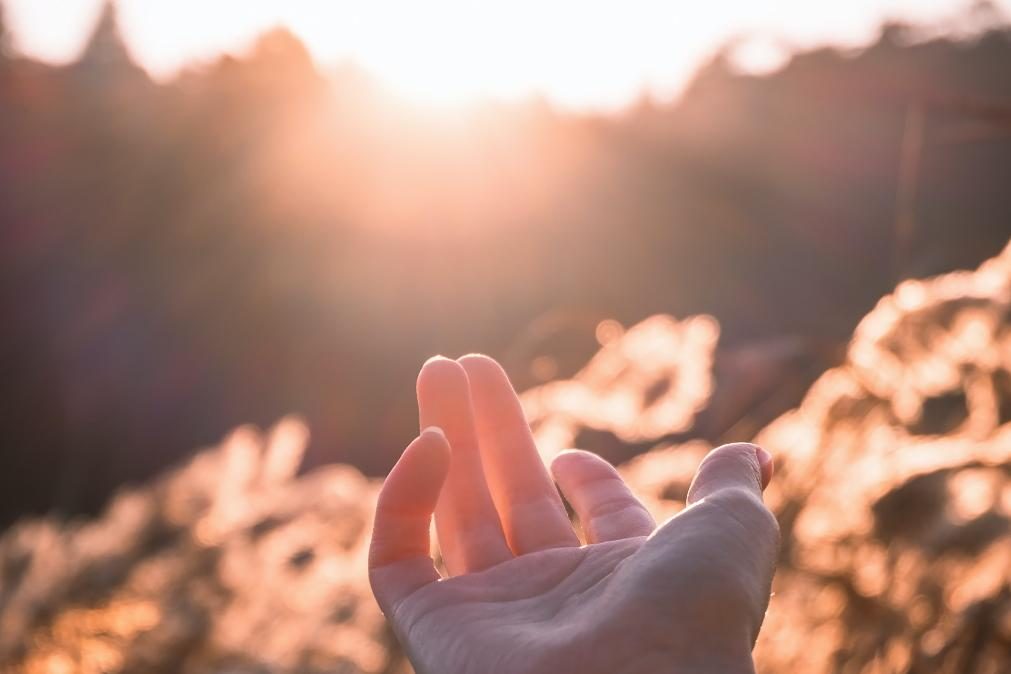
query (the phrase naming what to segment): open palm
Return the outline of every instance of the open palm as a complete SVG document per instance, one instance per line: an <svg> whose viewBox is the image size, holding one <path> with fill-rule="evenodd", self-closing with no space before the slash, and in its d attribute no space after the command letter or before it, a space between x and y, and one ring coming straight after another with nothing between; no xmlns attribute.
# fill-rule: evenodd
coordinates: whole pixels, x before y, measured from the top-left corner
<svg viewBox="0 0 1011 674"><path fill-rule="evenodd" d="M515 392L500 366L485 356L468 356L455 361L436 357L425 364L417 381L422 434L407 448L385 483L378 502L369 563L374 593L419 674L686 672L752 672L751 650L767 605L778 541L776 521L761 502L761 491L772 475L771 457L753 444L724 445L705 457L689 492L688 508L658 527L610 464L588 452L568 451L555 458L550 471L578 516L588 544L581 546L551 478L541 461ZM433 513L448 578L441 578L430 556L429 526Z"/></svg>

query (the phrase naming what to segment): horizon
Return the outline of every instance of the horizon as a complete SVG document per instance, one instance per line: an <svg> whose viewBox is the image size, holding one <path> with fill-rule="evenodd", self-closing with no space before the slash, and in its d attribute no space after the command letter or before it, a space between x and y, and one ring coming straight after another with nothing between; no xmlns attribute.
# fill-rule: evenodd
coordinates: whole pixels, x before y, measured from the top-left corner
<svg viewBox="0 0 1011 674"><path fill-rule="evenodd" d="M999 0L973 15L980 4L961 0L942 0L927 7L910 0L862 0L825 11L794 0L772 6L733 1L693 9L691 30L684 30L676 10L652 0L637 0L632 11L622 6L625 23L617 23L607 7L582 8L578 21L573 21L574 9L561 2L536 16L536 2L486 5L478 13L459 0L445 0L420 8L390 0L334 9L306 1L281 4L267 0L241 4L220 2L210 11L195 0L153 6L145 0L115 1L120 29L132 57L157 81L168 81L187 68L209 63L224 55L242 56L262 34L277 27L289 29L308 49L318 67L328 72L349 64L363 71L386 91L412 104L439 107L467 106L485 101L518 102L540 97L561 109L588 112L620 111L646 97L664 101L675 100L700 66L730 44L733 63L745 73L774 72L797 52L823 46L857 50L875 42L884 23L899 21L913 26L924 36L975 33L1007 18L1011 0ZM90 35L106 0L1 0L4 22L17 54L56 65L75 61ZM598 48L607 41L621 48L622 57L616 60L616 51ZM555 37L568 30L563 54ZM388 17L399 13L402 19L393 24ZM527 53L514 47L523 41ZM637 37L622 41L621 34ZM465 64L457 56L468 54Z"/></svg>

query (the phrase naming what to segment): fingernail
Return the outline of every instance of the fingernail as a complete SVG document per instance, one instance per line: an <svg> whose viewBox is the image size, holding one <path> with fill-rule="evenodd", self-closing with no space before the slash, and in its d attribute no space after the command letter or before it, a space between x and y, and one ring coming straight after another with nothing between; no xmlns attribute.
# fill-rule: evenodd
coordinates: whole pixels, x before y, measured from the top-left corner
<svg viewBox="0 0 1011 674"><path fill-rule="evenodd" d="M763 469L772 463L773 459L772 455L768 451L761 447L755 444L755 449L758 460Z"/></svg>

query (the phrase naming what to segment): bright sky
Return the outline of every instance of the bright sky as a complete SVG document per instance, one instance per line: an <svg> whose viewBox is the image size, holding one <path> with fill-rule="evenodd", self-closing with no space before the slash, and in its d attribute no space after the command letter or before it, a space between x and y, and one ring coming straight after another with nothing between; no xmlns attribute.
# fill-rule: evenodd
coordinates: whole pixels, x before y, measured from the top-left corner
<svg viewBox="0 0 1011 674"><path fill-rule="evenodd" d="M127 41L136 58L156 77L166 78L188 61L210 59L222 51L241 52L262 31L279 23L296 31L323 65L350 59L369 70L393 90L423 102L458 102L480 97L515 98L539 93L568 108L611 108L623 106L647 90L664 99L677 92L698 65L730 37L744 34L759 35L740 54L745 66L755 69L773 68L783 58L779 43L803 48L826 42L857 47L874 39L882 19L899 17L922 24L953 17L969 0L842 0L829 4L827 0L373 0L120 0L120 21ZM19 51L52 62L65 62L77 55L103 0L4 0L5 19ZM997 0L1000 7L1011 10L1011 0Z"/></svg>

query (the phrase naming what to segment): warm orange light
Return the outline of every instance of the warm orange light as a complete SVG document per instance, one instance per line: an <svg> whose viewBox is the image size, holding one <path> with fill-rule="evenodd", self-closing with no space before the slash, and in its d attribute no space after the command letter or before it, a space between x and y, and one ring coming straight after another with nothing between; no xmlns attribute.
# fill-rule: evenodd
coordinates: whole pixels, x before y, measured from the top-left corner
<svg viewBox="0 0 1011 674"><path fill-rule="evenodd" d="M627 0L623 2L464 0L370 0L321 2L317 0L118 0L125 37L139 60L156 76L168 76L187 61L211 59L221 51L242 51L258 34L275 25L287 26L300 36L324 65L353 60L415 103L440 106L486 97L513 99L539 93L570 107L616 108L634 101L645 89L664 98L679 91L695 69L726 42L743 35L757 35L762 39L743 42L737 56L745 68L763 70L780 63L782 46L810 46L827 41L851 46L872 41L882 20L897 16L920 23L952 17L966 4L961 0L944 0L928 3L906 0L855 0L830 6L798 0L729 0L717 3L677 3L666 0ZM8 22L24 51L51 60L71 60L85 39L102 0L5 0ZM1011 0L1000 0L997 4L1011 8Z"/></svg>

